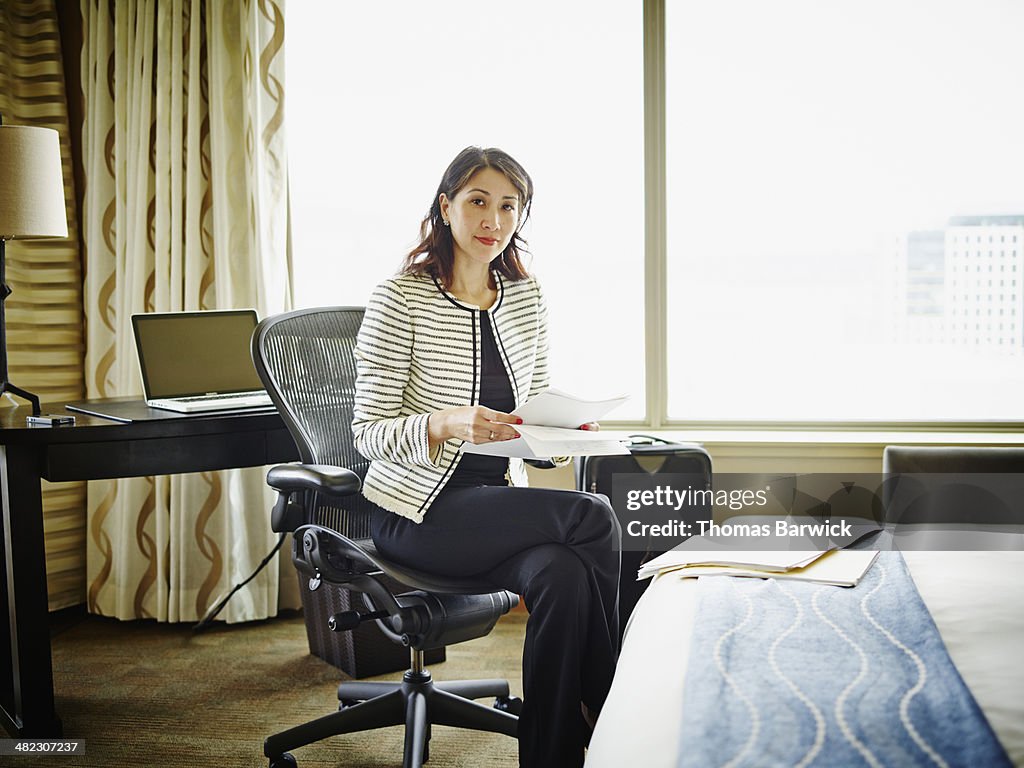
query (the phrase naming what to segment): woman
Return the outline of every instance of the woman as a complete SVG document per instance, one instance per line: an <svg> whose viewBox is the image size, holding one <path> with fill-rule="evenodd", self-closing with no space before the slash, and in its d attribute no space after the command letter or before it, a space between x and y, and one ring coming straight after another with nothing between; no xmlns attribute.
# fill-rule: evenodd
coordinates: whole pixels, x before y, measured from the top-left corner
<svg viewBox="0 0 1024 768"><path fill-rule="evenodd" d="M582 766L584 745L610 685L618 648L617 596L620 530L613 512L603 497L569 491L527 488L523 461L461 452L461 446L515 439L517 418L508 413L548 386L546 307L539 287L520 262L520 229L528 217L534 186L524 169L504 151L471 147L462 151L447 168L421 229L421 242L406 258L400 274L377 287L369 302L356 347L358 374L353 427L357 449L371 461L362 492L381 509L373 521L373 542L385 556L424 571L456 577L472 576L522 595L529 611L523 660L524 702L519 724L521 766Z"/></svg>

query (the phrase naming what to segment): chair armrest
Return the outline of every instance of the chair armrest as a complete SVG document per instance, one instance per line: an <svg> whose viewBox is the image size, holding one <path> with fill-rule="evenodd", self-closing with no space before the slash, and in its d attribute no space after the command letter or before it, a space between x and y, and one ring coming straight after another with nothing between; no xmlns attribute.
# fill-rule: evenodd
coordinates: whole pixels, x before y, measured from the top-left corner
<svg viewBox="0 0 1024 768"><path fill-rule="evenodd" d="M336 497L353 495L361 490L361 481L358 475L346 468L330 465L290 464L272 467L267 473L267 483L280 493L271 514L271 528L276 532L289 532L294 530L305 522L305 508L300 497L293 497L293 495L307 492L314 492Z"/></svg>
<svg viewBox="0 0 1024 768"><path fill-rule="evenodd" d="M330 465L289 464L272 467L267 474L267 483L277 491L288 494L295 492L311 491L336 496L348 496L359 492L361 488L361 479L349 469Z"/></svg>

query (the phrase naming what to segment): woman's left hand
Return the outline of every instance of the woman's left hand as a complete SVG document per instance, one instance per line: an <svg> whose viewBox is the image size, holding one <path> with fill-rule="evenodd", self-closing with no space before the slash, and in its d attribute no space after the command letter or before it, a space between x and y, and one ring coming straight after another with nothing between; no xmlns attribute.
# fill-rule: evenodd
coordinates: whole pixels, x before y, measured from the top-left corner
<svg viewBox="0 0 1024 768"><path fill-rule="evenodd" d="M582 430L595 431L600 431L600 424L597 422L590 422L583 424L578 428Z"/></svg>

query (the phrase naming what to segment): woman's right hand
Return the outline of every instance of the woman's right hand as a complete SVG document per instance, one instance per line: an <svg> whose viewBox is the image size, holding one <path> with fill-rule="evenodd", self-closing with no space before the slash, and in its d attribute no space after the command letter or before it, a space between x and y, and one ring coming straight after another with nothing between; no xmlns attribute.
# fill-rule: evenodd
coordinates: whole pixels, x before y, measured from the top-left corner
<svg viewBox="0 0 1024 768"><path fill-rule="evenodd" d="M519 417L477 405L445 409L431 413L428 420L428 432L431 448L449 439L456 438L475 444L508 440L519 437L518 432L509 425L523 423Z"/></svg>

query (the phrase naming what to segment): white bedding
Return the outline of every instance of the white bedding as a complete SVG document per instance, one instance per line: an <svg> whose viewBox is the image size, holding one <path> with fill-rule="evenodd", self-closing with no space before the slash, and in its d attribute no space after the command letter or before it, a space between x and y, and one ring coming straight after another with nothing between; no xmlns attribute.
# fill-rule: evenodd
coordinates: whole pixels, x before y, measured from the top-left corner
<svg viewBox="0 0 1024 768"><path fill-rule="evenodd" d="M905 557L917 586L940 631L953 660L1015 765L1024 766L1024 573L1024 552L904 552ZM668 768L678 764L678 727L683 715L683 690L695 602L697 581L668 574L655 580L645 593L631 617L613 685L591 741L586 768L618 768L629 765L642 765L646 768Z"/></svg>

